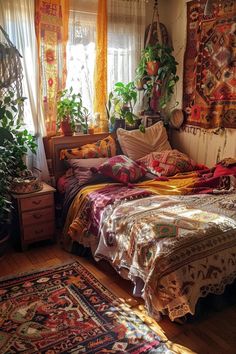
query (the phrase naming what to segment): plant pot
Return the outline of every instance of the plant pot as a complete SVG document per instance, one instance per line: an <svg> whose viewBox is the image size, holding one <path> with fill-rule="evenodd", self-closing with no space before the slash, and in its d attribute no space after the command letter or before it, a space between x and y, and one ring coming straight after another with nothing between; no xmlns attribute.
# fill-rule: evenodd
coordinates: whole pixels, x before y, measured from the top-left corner
<svg viewBox="0 0 236 354"><path fill-rule="evenodd" d="M115 132L118 128L122 128L125 129L126 125L126 123L124 119L116 119L114 125L114 130Z"/></svg>
<svg viewBox="0 0 236 354"><path fill-rule="evenodd" d="M64 120L66 121L62 121L60 124L60 127L65 137L66 136L72 136L73 134L71 127L71 126L68 120Z"/></svg>
<svg viewBox="0 0 236 354"><path fill-rule="evenodd" d="M159 62L154 61L150 61L148 62L147 63L146 70L148 75L150 76L154 76L158 74L157 73L159 68Z"/></svg>
<svg viewBox="0 0 236 354"><path fill-rule="evenodd" d="M140 117L139 119L135 119L135 123L131 125L126 124L126 130L134 130L139 129L140 124L142 123L142 119Z"/></svg>
<svg viewBox="0 0 236 354"><path fill-rule="evenodd" d="M118 128L122 128L124 129L126 128L126 124L125 119L117 119L119 118L115 119L115 120L114 124L110 124L109 131L111 132L115 132Z"/></svg>

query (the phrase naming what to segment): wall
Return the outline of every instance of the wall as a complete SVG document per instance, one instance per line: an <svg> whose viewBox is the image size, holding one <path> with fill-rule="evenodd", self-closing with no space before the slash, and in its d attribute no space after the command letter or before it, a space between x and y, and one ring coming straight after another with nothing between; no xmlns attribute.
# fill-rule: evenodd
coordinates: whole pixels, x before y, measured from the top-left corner
<svg viewBox="0 0 236 354"><path fill-rule="evenodd" d="M236 156L236 130L230 129L226 129L218 135L207 132L201 130L195 129L195 134L183 131L172 131L171 138L172 146L188 154L199 163L203 163L211 167L220 159L231 156ZM178 74L180 78L177 87L175 98L179 103L178 108L182 108L182 89L183 81L182 83L183 71L183 61L186 39L186 26L187 24L186 19L187 7L186 5L187 1L183 0L159 0L159 9L160 21L166 25L173 44L175 57L178 63Z"/></svg>

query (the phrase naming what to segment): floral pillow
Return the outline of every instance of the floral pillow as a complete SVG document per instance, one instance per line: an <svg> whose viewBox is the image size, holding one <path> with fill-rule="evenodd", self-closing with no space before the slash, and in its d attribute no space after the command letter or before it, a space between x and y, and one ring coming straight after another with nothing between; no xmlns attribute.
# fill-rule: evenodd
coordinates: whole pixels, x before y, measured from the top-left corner
<svg viewBox="0 0 236 354"><path fill-rule="evenodd" d="M61 160L66 159L85 159L90 158L107 157L111 157L116 155L116 143L112 136L109 135L109 136L103 139L99 140L95 143L91 144L87 144L77 148L68 149L64 149L60 151L60 158Z"/></svg>
<svg viewBox="0 0 236 354"><path fill-rule="evenodd" d="M136 182L140 179L146 174L146 169L141 166L137 164L137 163L126 156L124 155L118 155L116 156L111 158L101 165L98 169L94 168L91 170L94 172L98 171L105 176L109 177L113 179L118 182L124 183L126 184Z"/></svg>
<svg viewBox="0 0 236 354"><path fill-rule="evenodd" d="M195 162L189 157L185 154L177 150L168 150L161 152L153 152L136 161L146 168L150 172L158 176L172 176L179 173L189 172L198 169L204 169L206 166L199 165Z"/></svg>

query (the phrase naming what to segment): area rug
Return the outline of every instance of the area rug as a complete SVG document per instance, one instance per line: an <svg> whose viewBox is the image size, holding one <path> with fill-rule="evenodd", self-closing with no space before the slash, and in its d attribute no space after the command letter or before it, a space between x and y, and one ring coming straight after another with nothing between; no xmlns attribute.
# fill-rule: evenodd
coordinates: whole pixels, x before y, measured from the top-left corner
<svg viewBox="0 0 236 354"><path fill-rule="evenodd" d="M209 12L204 14L206 0L195 0L187 3L187 41L184 64L183 103L183 107L186 114L186 123L192 125L207 129L215 129L220 127L229 128L236 128L236 30L236 1L222 0L213 0L209 1Z"/></svg>
<svg viewBox="0 0 236 354"><path fill-rule="evenodd" d="M89 272L76 261L71 264L9 279L0 282L0 353L43 353L47 354L64 353L131 353L137 354L142 353L171 353L155 333L123 302L108 290Z"/></svg>

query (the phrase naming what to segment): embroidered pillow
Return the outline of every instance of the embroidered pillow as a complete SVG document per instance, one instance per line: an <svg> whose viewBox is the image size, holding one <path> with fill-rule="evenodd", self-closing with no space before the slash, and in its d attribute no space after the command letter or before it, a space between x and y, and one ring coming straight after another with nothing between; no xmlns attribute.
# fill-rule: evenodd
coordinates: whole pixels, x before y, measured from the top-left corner
<svg viewBox="0 0 236 354"><path fill-rule="evenodd" d="M146 168L150 172L158 176L172 176L178 173L189 172L198 169L202 169L206 166L196 164L190 157L185 154L180 152L177 150L167 150L162 152L153 152L138 160L137 162Z"/></svg>
<svg viewBox="0 0 236 354"><path fill-rule="evenodd" d="M123 153L132 159L136 160L152 152L157 151L171 150L171 147L169 143L168 138L165 127L164 127L162 122L159 122L147 128L143 134L139 129L130 131L119 128L117 131L117 137L121 148Z"/></svg>
<svg viewBox="0 0 236 354"><path fill-rule="evenodd" d="M140 179L146 174L146 170L141 166L140 166L134 161L128 158L127 156L123 155L118 155L116 156L111 158L100 166L98 169L93 168L92 171L94 172L98 171L105 176L109 177L113 179L118 182L124 183L126 184L136 182Z"/></svg>
<svg viewBox="0 0 236 354"><path fill-rule="evenodd" d="M90 158L107 157L111 157L116 155L116 143L112 136L109 135L109 136L103 139L99 140L95 143L91 144L87 144L77 148L68 149L64 149L60 151L60 158L61 160L66 159L85 159Z"/></svg>

